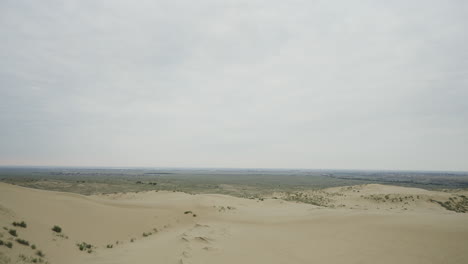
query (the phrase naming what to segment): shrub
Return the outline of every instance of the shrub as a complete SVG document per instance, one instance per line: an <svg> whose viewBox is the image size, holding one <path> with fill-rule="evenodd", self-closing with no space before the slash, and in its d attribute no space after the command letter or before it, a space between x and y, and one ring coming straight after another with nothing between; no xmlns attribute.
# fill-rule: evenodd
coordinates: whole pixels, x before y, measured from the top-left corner
<svg viewBox="0 0 468 264"><path fill-rule="evenodd" d="M26 240L19 238L17 238L16 241L17 242L20 244L27 246L29 246L29 242Z"/></svg>
<svg viewBox="0 0 468 264"><path fill-rule="evenodd" d="M40 257L44 257L45 255L41 250L37 250L36 253L36 255Z"/></svg>
<svg viewBox="0 0 468 264"><path fill-rule="evenodd" d="M184 214L192 214L192 211L185 211Z"/></svg>
<svg viewBox="0 0 468 264"><path fill-rule="evenodd" d="M150 232L146 233L145 231L142 235L144 237L146 237L152 235L152 233Z"/></svg>
<svg viewBox="0 0 468 264"><path fill-rule="evenodd" d="M6 242L5 245L6 247L11 248L12 248L13 244L10 242Z"/></svg>
<svg viewBox="0 0 468 264"><path fill-rule="evenodd" d="M3 240L0 240L0 246L4 244Z"/></svg>
<svg viewBox="0 0 468 264"><path fill-rule="evenodd" d="M92 245L85 242L80 243L82 244L77 244L77 247L78 245L80 251L91 250L92 246L93 247ZM89 251L88 253L90 253Z"/></svg>
<svg viewBox="0 0 468 264"><path fill-rule="evenodd" d="M133 238L129 241L133 243L135 239Z"/></svg>
<svg viewBox="0 0 468 264"><path fill-rule="evenodd" d="M52 229L52 231L53 231L57 233L61 233L62 229L60 226L55 225Z"/></svg>
<svg viewBox="0 0 468 264"><path fill-rule="evenodd" d="M108 248L113 248L113 245L112 244L108 244L107 247Z"/></svg>
<svg viewBox="0 0 468 264"><path fill-rule="evenodd" d="M18 226L24 228L28 227L27 226L27 224L23 221L19 222L13 222L12 225L14 226Z"/></svg>
<svg viewBox="0 0 468 264"><path fill-rule="evenodd" d="M31 247L34 251L36 249L36 245L34 244L32 244Z"/></svg>
<svg viewBox="0 0 468 264"><path fill-rule="evenodd" d="M17 231L14 229L10 229L9 232L9 234L15 237L17 237Z"/></svg>

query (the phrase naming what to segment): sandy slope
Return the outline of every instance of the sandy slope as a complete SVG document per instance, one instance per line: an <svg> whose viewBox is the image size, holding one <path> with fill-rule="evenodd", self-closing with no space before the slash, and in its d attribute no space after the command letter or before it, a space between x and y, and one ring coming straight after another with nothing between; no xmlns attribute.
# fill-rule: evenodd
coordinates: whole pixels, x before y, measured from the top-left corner
<svg viewBox="0 0 468 264"><path fill-rule="evenodd" d="M46 254L46 260L52 263L383 263L468 263L468 214L447 211L437 204L428 201L431 199L447 200L451 194L417 189L378 185L369 185L326 189L319 193L328 200L329 208L294 202L287 202L280 199L252 200L220 195L193 195L169 192L152 192L89 196L36 190L0 183L0 223L2 227L13 228L10 222L25 220L28 228L16 228L20 237L33 243ZM0 263L15 263L19 254L34 256L34 250L13 241L12 250L0 245ZM76 243L84 241L96 246L90 254L78 250ZM54 224L63 227L63 237L58 236L50 229ZM0 240L9 241L13 239L6 230L0 229ZM143 232L152 234L146 237L141 236ZM386 196L390 197L384 201L378 197ZM111 243L114 248L105 248Z"/></svg>

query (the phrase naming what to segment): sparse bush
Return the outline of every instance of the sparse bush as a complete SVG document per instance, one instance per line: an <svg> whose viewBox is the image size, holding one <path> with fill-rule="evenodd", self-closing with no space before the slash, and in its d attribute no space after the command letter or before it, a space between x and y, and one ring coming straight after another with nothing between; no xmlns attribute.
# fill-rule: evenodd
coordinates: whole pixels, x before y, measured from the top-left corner
<svg viewBox="0 0 468 264"><path fill-rule="evenodd" d="M448 210L453 211L460 213L464 213L468 212L468 199L465 198L460 196L460 199L454 199L447 201L443 202L430 199L432 200L429 201L436 203L437 203L443 207Z"/></svg>
<svg viewBox="0 0 468 264"><path fill-rule="evenodd" d="M145 231L142 235L144 237L146 237L152 235L152 233L150 232L146 233Z"/></svg>
<svg viewBox="0 0 468 264"><path fill-rule="evenodd" d="M0 240L0 246L3 245L4 245L4 244L3 240Z"/></svg>
<svg viewBox="0 0 468 264"><path fill-rule="evenodd" d="M113 248L113 244L109 244L108 243L107 248Z"/></svg>
<svg viewBox="0 0 468 264"><path fill-rule="evenodd" d="M57 233L56 236L59 237L66 239L70 238L68 236L63 234L64 233Z"/></svg>
<svg viewBox="0 0 468 264"><path fill-rule="evenodd" d="M197 215L195 214L193 214L193 217L197 217Z"/></svg>
<svg viewBox="0 0 468 264"><path fill-rule="evenodd" d="M129 241L133 243L135 239L133 238Z"/></svg>
<svg viewBox="0 0 468 264"><path fill-rule="evenodd" d="M5 241L5 246L9 248L12 248L13 246L12 242L8 242L10 241L6 242Z"/></svg>
<svg viewBox="0 0 468 264"><path fill-rule="evenodd" d="M192 211L185 211L184 214L192 214Z"/></svg>
<svg viewBox="0 0 468 264"><path fill-rule="evenodd" d="M14 229L10 229L9 232L9 234L15 237L17 237L17 231Z"/></svg>
<svg viewBox="0 0 468 264"><path fill-rule="evenodd" d="M12 225L16 227L17 226L24 228L28 227L27 226L27 224L23 221L19 222L13 222Z"/></svg>
<svg viewBox="0 0 468 264"><path fill-rule="evenodd" d="M80 251L91 250L92 246L93 247L92 245L85 242L80 243L82 244L77 244L78 247ZM89 251L88 253L90 253Z"/></svg>
<svg viewBox="0 0 468 264"><path fill-rule="evenodd" d="M31 247L34 251L36 249L36 245L34 244L32 244Z"/></svg>
<svg viewBox="0 0 468 264"><path fill-rule="evenodd" d="M29 246L29 242L26 240L19 238L17 238L16 241L17 242L20 244L27 246Z"/></svg>
<svg viewBox="0 0 468 264"><path fill-rule="evenodd" d="M45 255L41 250L37 250L36 253L36 255L40 257L44 257Z"/></svg>
<svg viewBox="0 0 468 264"><path fill-rule="evenodd" d="M62 229L60 226L55 225L52 229L52 231L53 231L57 233L61 233Z"/></svg>

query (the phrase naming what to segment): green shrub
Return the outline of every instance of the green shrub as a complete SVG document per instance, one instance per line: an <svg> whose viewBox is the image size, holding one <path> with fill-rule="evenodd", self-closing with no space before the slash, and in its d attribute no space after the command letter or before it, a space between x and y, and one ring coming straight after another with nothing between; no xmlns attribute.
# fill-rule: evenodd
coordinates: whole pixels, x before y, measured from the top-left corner
<svg viewBox="0 0 468 264"><path fill-rule="evenodd" d="M32 244L31 247L34 251L36 249L36 245L34 244Z"/></svg>
<svg viewBox="0 0 468 264"><path fill-rule="evenodd" d="M27 226L27 224L23 221L19 222L13 222L12 225L16 227L17 226L24 228L28 227Z"/></svg>
<svg viewBox="0 0 468 264"><path fill-rule="evenodd" d="M6 247L11 248L13 247L13 244L10 242L6 242L5 245Z"/></svg>
<svg viewBox="0 0 468 264"><path fill-rule="evenodd" d="M78 247L80 251L83 251L88 250L88 251L93 247L92 245L85 242L80 243L82 244L77 244ZM89 251L88 253L90 253Z"/></svg>
<svg viewBox="0 0 468 264"><path fill-rule="evenodd" d="M15 237L17 237L17 231L14 229L10 229L9 232L9 234Z"/></svg>
<svg viewBox="0 0 468 264"><path fill-rule="evenodd" d="M0 246L3 245L4 245L4 244L3 240L0 240Z"/></svg>
<svg viewBox="0 0 468 264"><path fill-rule="evenodd" d="M40 257L44 257L45 255L41 250L37 250L36 253L36 255Z"/></svg>
<svg viewBox="0 0 468 264"><path fill-rule="evenodd" d="M108 248L113 248L113 245L112 244L108 244L107 247Z"/></svg>
<svg viewBox="0 0 468 264"><path fill-rule="evenodd" d="M192 211L185 211L184 214L192 214Z"/></svg>
<svg viewBox="0 0 468 264"><path fill-rule="evenodd" d="M20 244L27 246L29 246L29 242L26 240L19 238L17 238L16 241L17 242Z"/></svg>
<svg viewBox="0 0 468 264"><path fill-rule="evenodd" d="M53 231L57 233L61 233L62 229L60 226L55 225L52 229L52 231Z"/></svg>

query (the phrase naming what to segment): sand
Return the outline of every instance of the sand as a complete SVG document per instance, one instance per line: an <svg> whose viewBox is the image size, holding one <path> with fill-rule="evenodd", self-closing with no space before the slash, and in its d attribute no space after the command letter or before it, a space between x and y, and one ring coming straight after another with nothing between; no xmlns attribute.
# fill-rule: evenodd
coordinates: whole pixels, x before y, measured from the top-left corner
<svg viewBox="0 0 468 264"><path fill-rule="evenodd" d="M32 262L38 249L46 254L42 260L51 263L216 263L423 263L468 263L468 215L447 210L430 199L445 201L455 195L467 195L463 192L457 194L374 184L305 192L300 196L319 197L327 207L284 200L286 194L279 193L263 200L238 198L224 195L194 195L176 192L146 192L88 196L32 189L0 183L0 226L17 230L18 236L37 246L36 250L17 243L7 230L0 228L0 239L5 242L13 241L13 249L0 245L0 263L15 263L24 256L20 262ZM76 243L90 243L92 252L80 251ZM12 221L26 221L27 228L12 227ZM62 227L62 231L59 235L50 229L55 225Z"/></svg>

